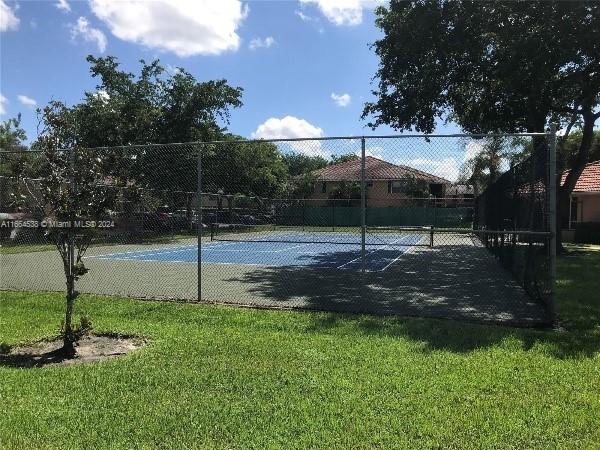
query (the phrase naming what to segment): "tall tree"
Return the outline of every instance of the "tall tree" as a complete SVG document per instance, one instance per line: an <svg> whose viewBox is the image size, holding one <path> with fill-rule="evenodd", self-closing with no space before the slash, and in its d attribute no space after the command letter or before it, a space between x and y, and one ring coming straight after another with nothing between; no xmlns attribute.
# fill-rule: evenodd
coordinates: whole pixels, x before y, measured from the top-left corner
<svg viewBox="0 0 600 450"><path fill-rule="evenodd" d="M363 117L372 117L371 127L387 124L396 129L413 129L424 132L432 132L438 119L444 117L452 119L468 132L541 132L553 120L569 131L578 127L581 131L581 139L565 184L559 190L559 209L561 216L568 215L569 196L588 159L592 142L594 125L600 116L600 3L589 1L566 2L560 1L507 1L487 2L431 0L391 1L389 7L378 7L376 23L384 35L372 45L380 60L377 88L373 92L377 99L365 105Z"/></svg>
<svg viewBox="0 0 600 450"><path fill-rule="evenodd" d="M461 168L460 180L464 183L472 185L476 196L496 181L502 172L503 167L507 168L512 160L513 162L518 155L514 152L516 144L513 142L511 146L503 137L497 136L493 136L482 140L479 144L477 151L464 162Z"/></svg>
<svg viewBox="0 0 600 450"><path fill-rule="evenodd" d="M21 126L21 115L14 117L0 123L0 168L0 209L4 211L15 211L27 205L28 198L27 187L24 183L24 179L38 176L41 160L29 151L25 143L27 138L25 130Z"/></svg>
<svg viewBox="0 0 600 450"><path fill-rule="evenodd" d="M215 80L200 82L182 68L169 76L158 60L148 63L142 60L139 75L124 71L120 67L117 59L111 56L100 58L88 56L91 75L99 80L95 90L85 93L83 101L69 108L61 102L53 101L43 111L63 114L72 124L73 144L83 148L112 147L104 152L104 169L113 179L115 184L125 186L134 176L136 185L160 190L175 189L183 191L194 191L196 182L196 158L182 158L181 150L175 150L171 147L156 147L152 149L139 147L115 148L119 146L214 140L224 136L229 122L230 110L241 106L242 88L229 86L225 80ZM160 168L161 177L155 177L146 167Z"/></svg>
<svg viewBox="0 0 600 450"><path fill-rule="evenodd" d="M311 156L295 152L292 152L283 154L283 160L288 169L289 175L293 177L304 174L326 167L328 163L326 159L320 156Z"/></svg>
<svg viewBox="0 0 600 450"><path fill-rule="evenodd" d="M337 155L332 155L330 164L332 165L346 162L351 161L355 161L359 159L360 159L360 157L354 153L349 153L345 154Z"/></svg>

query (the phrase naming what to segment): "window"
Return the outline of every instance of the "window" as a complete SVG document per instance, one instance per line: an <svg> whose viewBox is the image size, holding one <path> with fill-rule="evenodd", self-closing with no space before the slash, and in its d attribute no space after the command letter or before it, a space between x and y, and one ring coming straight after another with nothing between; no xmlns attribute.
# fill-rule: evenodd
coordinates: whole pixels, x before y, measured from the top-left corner
<svg viewBox="0 0 600 450"><path fill-rule="evenodd" d="M322 182L321 193L326 193L327 191L326 186L326 182Z"/></svg>
<svg viewBox="0 0 600 450"><path fill-rule="evenodd" d="M579 222L578 217L578 199L577 197L573 197L571 198L570 211L570 219L569 228L572 228L572 224Z"/></svg>
<svg viewBox="0 0 600 450"><path fill-rule="evenodd" d="M429 185L429 191L432 196L437 197L443 197L443 185L441 184L433 184L433 183Z"/></svg>
<svg viewBox="0 0 600 450"><path fill-rule="evenodd" d="M405 190L405 182L400 180L395 180L393 181L388 181L388 193L403 193Z"/></svg>
<svg viewBox="0 0 600 450"><path fill-rule="evenodd" d="M372 188L373 186L373 181L366 181L366 183L365 184L367 188Z"/></svg>

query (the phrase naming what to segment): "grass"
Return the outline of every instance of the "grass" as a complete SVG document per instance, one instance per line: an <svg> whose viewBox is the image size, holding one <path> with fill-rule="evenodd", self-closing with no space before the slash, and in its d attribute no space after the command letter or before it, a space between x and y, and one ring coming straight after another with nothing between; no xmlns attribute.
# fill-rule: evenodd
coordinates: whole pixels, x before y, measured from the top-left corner
<svg viewBox="0 0 600 450"><path fill-rule="evenodd" d="M141 236L132 236L120 235L100 237L93 240L91 246L111 246L131 244L156 244L171 243L198 237L193 233L176 233L172 234L166 233L164 234ZM33 243L13 243L9 241L5 241L0 247L0 254L10 254L53 251L57 249L54 244L45 242Z"/></svg>
<svg viewBox="0 0 600 450"><path fill-rule="evenodd" d="M258 310L206 305L191 305L86 296L78 300L76 313L91 316L96 330L142 335L151 339L148 346L130 355L92 365L35 369L0 368L0 448L385 448L588 448L600 446L600 276L600 247L571 247L569 255L560 258L558 282L561 318L566 331L536 331L435 320ZM62 316L63 300L59 294L1 292L0 297L0 340L12 344L34 340L54 334Z"/></svg>

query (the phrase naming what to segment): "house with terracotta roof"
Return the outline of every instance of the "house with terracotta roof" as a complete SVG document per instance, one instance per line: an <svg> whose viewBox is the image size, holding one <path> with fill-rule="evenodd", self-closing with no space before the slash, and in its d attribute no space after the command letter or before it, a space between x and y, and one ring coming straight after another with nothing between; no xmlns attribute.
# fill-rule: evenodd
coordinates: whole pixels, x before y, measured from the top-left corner
<svg viewBox="0 0 600 450"><path fill-rule="evenodd" d="M571 229L575 227L577 223L588 222L596 222L600 223L600 160L586 165L577 182L571 195L570 202L570 211L568 228ZM561 185L563 185L569 172L565 171L561 178Z"/></svg>
<svg viewBox="0 0 600 450"><path fill-rule="evenodd" d="M394 164L371 156L366 156L365 163L366 195L369 206L376 207L398 206L408 199L417 197L426 198L434 197L443 198L451 184L449 180L403 165ZM356 159L331 165L312 172L315 181L312 199L326 201L344 183L360 183L361 177L361 159Z"/></svg>

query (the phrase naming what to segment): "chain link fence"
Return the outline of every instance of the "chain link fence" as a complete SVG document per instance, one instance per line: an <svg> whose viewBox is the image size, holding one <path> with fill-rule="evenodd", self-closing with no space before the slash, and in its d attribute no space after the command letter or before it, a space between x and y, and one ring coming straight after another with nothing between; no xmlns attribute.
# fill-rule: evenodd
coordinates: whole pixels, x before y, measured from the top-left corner
<svg viewBox="0 0 600 450"><path fill-rule="evenodd" d="M64 290L64 266L56 246L62 230L73 237L87 272L77 281L77 291L158 299L213 302L253 306L434 317L533 326L547 325L553 318L550 187L555 183L549 158L554 137L546 133L521 135L356 137L262 141L233 140L205 143L150 145L40 152L18 149L0 154L1 289Z"/></svg>

